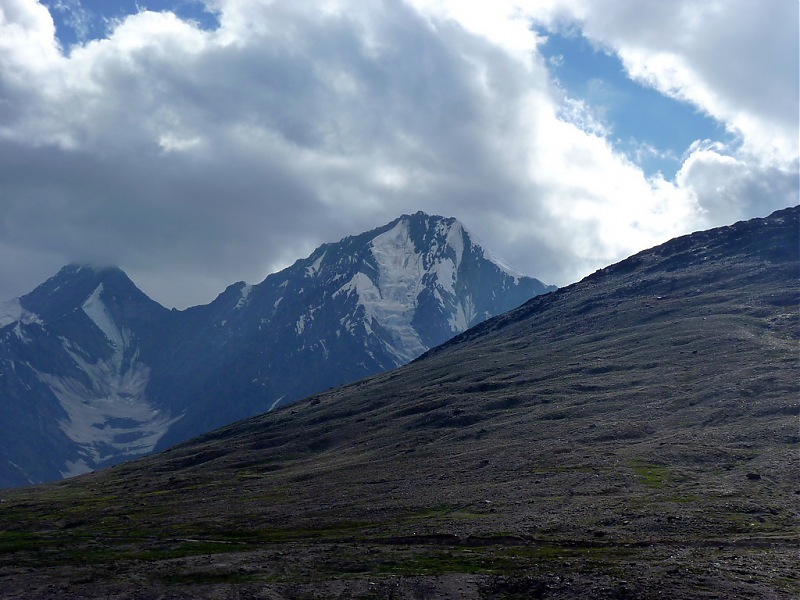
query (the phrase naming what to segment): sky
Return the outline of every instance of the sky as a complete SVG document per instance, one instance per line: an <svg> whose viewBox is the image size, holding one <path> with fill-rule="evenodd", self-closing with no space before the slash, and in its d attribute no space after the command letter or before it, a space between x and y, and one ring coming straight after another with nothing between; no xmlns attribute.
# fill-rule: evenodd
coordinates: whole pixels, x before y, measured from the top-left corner
<svg viewBox="0 0 800 600"><path fill-rule="evenodd" d="M631 254L686 233L760 216L798 203L798 8L796 0L385 0L0 0L0 301L23 295L70 262L120 266L154 300L177 309L208 302L234 281L254 283L310 254L316 246L380 226L405 213L423 212L455 217L506 263L549 284L566 285Z"/></svg>

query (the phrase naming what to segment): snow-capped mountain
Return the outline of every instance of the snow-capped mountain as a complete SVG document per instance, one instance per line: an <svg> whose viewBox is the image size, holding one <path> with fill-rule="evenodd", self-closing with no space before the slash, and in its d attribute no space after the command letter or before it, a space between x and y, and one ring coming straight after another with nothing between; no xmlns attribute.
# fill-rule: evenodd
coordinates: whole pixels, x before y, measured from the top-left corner
<svg viewBox="0 0 800 600"><path fill-rule="evenodd" d="M231 422L296 401L312 393L402 365L471 326L553 288L506 268L477 243L456 219L417 214L403 216L378 229L321 246L308 257L254 285L233 283L210 304L181 311L167 310L143 295L120 269L68 266L31 293L0 306L0 485L21 485L79 473L157 450Z"/></svg>
<svg viewBox="0 0 800 600"><path fill-rule="evenodd" d="M4 304L0 312L0 428L2 438L0 445L0 484L33 482L76 474L124 459L149 453L174 420L167 411L163 411L154 404L147 391L150 369L146 358L148 341L153 339L155 331L149 327L170 312L148 298L118 269L99 269L70 265L29 294Z"/></svg>

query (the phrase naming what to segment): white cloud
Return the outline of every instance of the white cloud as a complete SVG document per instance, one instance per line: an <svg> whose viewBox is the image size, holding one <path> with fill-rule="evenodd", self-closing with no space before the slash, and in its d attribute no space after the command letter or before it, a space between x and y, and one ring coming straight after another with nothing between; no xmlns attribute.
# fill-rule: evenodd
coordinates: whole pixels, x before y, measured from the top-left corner
<svg viewBox="0 0 800 600"><path fill-rule="evenodd" d="M669 95L692 104L722 122L743 139L743 150L764 160L790 165L796 160L798 152L798 19L799 3L780 0L737 0L698 2L693 0L621 2L617 0L555 0L546 8L532 11L533 16L553 27L577 23L585 35L594 42L617 53L632 77Z"/></svg>
<svg viewBox="0 0 800 600"><path fill-rule="evenodd" d="M207 32L166 12L141 12L115 23L106 37L61 53L48 10L33 0L7 0L0 9L0 245L15 264L0 262L1 297L24 293L71 259L121 264L158 301L181 306L206 301L234 280L260 281L269 271L307 254L315 245L379 225L404 212L425 211L457 216L513 264L549 282L563 284L630 253L700 226L729 221L730 214L753 216L796 196L796 155L787 144L793 130L780 108L733 81L735 73L708 75L716 56L697 38L706 33L743 60L741 76L755 76L759 85L783 91L784 60L770 74L756 73L758 60L747 54L764 36L743 37L744 50L724 36L739 35L726 12L716 25L685 1L677 17L655 2L649 16L634 3L524 2L472 3L418 0L386 3L213 0L221 27ZM702 145L688 149L685 164L674 182L648 177L610 144L597 108L567 98L551 81L530 26L532 17L546 23L578 23L594 41L618 52L633 75L697 104L743 136L743 148ZM775 129L766 142L757 134L770 119Z"/></svg>
<svg viewBox="0 0 800 600"><path fill-rule="evenodd" d="M777 167L767 167L731 156L718 144L697 143L692 149L677 176L678 185L683 189L690 191L702 206L700 225L711 226L731 222L785 207L788 199L797 198L797 174Z"/></svg>
<svg viewBox="0 0 800 600"><path fill-rule="evenodd" d="M551 175L550 187L561 199L553 209L574 233L587 224L585 243L571 247L574 259L584 256L615 258L633 247L646 245L665 236L761 215L798 201L798 2L743 0L698 3L693 0L622 2L618 0L552 0L532 2L510 0L504 4L504 14L522 14L552 30L578 30L596 45L619 55L630 77L688 104L718 120L741 141L734 147L698 142L686 151L685 162L673 183L658 178L645 182L643 177L617 156L599 139L588 136L574 145L571 156L584 168L565 168L570 162L558 157L564 140L581 136L555 120L562 133L550 134L535 147L548 148L550 162L543 171ZM568 97L561 104L561 118L590 134L609 136L594 107ZM573 191L564 185L573 181ZM646 149L655 155L659 149ZM541 184L547 178L535 177Z"/></svg>

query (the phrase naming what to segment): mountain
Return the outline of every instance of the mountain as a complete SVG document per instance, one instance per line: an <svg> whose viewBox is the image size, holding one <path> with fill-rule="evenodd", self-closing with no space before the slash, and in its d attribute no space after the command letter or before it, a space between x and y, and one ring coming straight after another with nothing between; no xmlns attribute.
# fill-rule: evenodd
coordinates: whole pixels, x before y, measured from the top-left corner
<svg viewBox="0 0 800 600"><path fill-rule="evenodd" d="M378 229L321 246L308 257L254 285L234 283L209 304L181 311L167 310L145 296L120 269L70 265L30 293L2 306L0 321L0 434L0 486L12 486L45 481L101 468L169 446L234 421L283 406L316 392L399 366L473 325L554 288L506 268L477 243L456 219L419 214L405 215Z"/></svg>
<svg viewBox="0 0 800 600"><path fill-rule="evenodd" d="M182 341L160 362L172 365L154 385L176 399L172 403L173 410L186 413L160 441L159 449L229 422L299 400L311 394L405 364L422 353L487 318L520 305L530 297L556 289L505 268L488 254L456 220L419 214L402 216L383 227L318 248L307 258L251 287L243 283L233 284L210 305L190 309L175 321L169 336ZM236 402L223 406L220 398L236 398Z"/></svg>
<svg viewBox="0 0 800 600"><path fill-rule="evenodd" d="M154 356L154 342L159 330L154 326L170 313L140 292L121 270L113 268L97 269L70 265L27 295L4 304L0 312L0 462L0 482L4 485L17 485L85 472L89 467L96 468L151 451L175 418L157 406L148 393L149 357Z"/></svg>
<svg viewBox="0 0 800 600"><path fill-rule="evenodd" d="M291 406L230 425L156 455L58 483L0 493L0 597L337 598L797 598L800 592L796 561L800 529L797 518L800 313L800 207L758 219L675 239L482 323L399 369L310 397Z"/></svg>

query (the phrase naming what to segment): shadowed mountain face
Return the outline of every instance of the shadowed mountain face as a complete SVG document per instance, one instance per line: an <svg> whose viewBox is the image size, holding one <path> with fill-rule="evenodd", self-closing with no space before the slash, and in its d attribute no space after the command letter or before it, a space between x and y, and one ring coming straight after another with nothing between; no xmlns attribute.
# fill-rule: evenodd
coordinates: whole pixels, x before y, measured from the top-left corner
<svg viewBox="0 0 800 600"><path fill-rule="evenodd" d="M0 305L0 487L25 485L75 475L138 457L243 418L289 404L308 395L405 364L423 352L478 323L555 288L508 270L475 242L456 219L417 214L403 216L378 229L319 247L312 255L256 285L232 284L212 304L170 312L145 296L120 269L70 265L29 294Z"/></svg>
<svg viewBox="0 0 800 600"><path fill-rule="evenodd" d="M800 591L796 570L798 546L798 384L800 208L791 208L768 217L683 237L642 253L476 327L400 369L319 395L287 408L229 426L158 455L49 486L4 492L0 498L0 595L46 596L53 588L82 597L128 596L296 598L327 597L386 598L654 598L658 597L795 598Z"/></svg>

